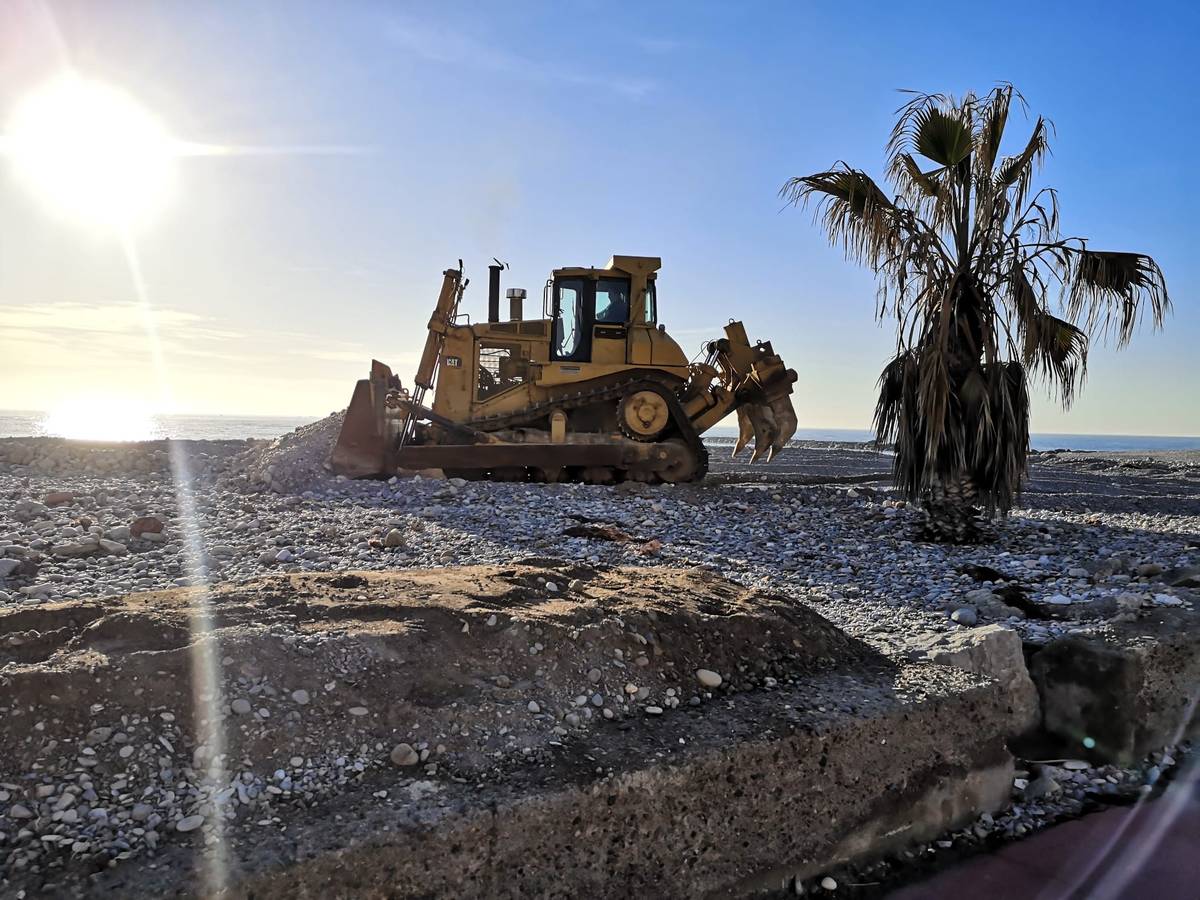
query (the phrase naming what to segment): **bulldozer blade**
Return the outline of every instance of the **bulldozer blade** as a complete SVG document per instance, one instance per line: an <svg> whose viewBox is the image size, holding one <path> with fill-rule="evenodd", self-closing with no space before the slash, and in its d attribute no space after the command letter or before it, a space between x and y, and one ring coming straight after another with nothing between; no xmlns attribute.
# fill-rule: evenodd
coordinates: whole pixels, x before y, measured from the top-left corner
<svg viewBox="0 0 1200 900"><path fill-rule="evenodd" d="M785 394L770 401L770 408L773 413L778 432L771 444L770 451L767 457L768 462L772 461L777 453L784 449L798 427L798 419L792 403L790 394Z"/></svg>
<svg viewBox="0 0 1200 900"><path fill-rule="evenodd" d="M390 450L386 432L384 401L391 373L384 364L374 363L372 377L357 382L330 459L333 471L351 478L357 478L390 474Z"/></svg>
<svg viewBox="0 0 1200 900"><path fill-rule="evenodd" d="M754 436L754 432L753 425L746 411L743 407L739 407L736 411L738 420L739 434L730 458L736 458L745 447L750 443Z"/></svg>

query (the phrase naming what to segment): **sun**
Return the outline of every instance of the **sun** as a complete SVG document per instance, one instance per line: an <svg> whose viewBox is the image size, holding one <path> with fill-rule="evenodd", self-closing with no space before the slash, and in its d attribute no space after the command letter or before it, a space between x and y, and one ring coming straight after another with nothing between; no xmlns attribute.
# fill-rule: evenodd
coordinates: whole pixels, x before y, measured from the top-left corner
<svg viewBox="0 0 1200 900"><path fill-rule="evenodd" d="M130 399L98 395L76 397L62 403L47 414L41 424L41 432L48 436L97 441L145 441L163 437L162 430L149 410L143 405Z"/></svg>
<svg viewBox="0 0 1200 900"><path fill-rule="evenodd" d="M178 147L160 121L128 94L113 86L72 74L60 77L28 94L16 107L0 140L0 148L12 161L18 177L57 210L71 218L95 225L126 228L142 224L163 206L171 192Z"/></svg>

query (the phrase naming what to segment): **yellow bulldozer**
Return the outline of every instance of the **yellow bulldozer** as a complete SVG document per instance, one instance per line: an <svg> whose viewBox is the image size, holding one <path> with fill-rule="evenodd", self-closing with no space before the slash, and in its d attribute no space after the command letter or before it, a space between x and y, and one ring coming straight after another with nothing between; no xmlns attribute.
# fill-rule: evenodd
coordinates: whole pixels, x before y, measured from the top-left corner
<svg viewBox="0 0 1200 900"><path fill-rule="evenodd" d="M462 267L447 269L411 391L387 366L373 359L369 377L357 383L331 458L334 471L352 477L386 477L400 470L439 468L452 478L610 483L626 480L678 483L703 479L709 460L700 435L735 411L740 425L734 455L753 442L752 460L776 455L795 432L797 421L790 397L796 377L765 341L751 345L741 322L730 321L722 338L708 342L692 363L658 321L657 275L660 258L614 255L604 268L576 267L555 269L543 289L543 318L524 319L525 289L508 288L509 320L500 321L500 262L489 266L488 322L472 324L458 309L467 284Z"/></svg>

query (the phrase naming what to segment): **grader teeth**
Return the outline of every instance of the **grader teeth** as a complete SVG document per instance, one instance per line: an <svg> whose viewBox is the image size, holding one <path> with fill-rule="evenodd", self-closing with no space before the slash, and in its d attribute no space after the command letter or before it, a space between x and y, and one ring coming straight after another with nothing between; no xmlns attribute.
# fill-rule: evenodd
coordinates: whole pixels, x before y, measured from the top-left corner
<svg viewBox="0 0 1200 900"><path fill-rule="evenodd" d="M736 412L738 420L739 434L732 453L731 457L736 458L741 452L754 438L754 429L753 424L745 407L738 407Z"/></svg>
<svg viewBox="0 0 1200 900"><path fill-rule="evenodd" d="M777 453L783 450L797 429L798 421L790 395L785 394L770 401L770 405L778 431L775 438L772 442L767 458L768 462L772 461Z"/></svg>

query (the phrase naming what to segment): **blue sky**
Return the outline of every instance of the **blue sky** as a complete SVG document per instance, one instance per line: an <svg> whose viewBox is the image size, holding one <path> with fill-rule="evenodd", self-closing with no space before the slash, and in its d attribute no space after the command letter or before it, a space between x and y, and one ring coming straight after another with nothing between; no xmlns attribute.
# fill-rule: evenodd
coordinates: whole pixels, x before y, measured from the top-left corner
<svg viewBox="0 0 1200 900"><path fill-rule="evenodd" d="M1200 434L1200 314L1196 310L1195 150L1200 132L1200 15L1191 4L1013 4L991 8L946 4L652 3L46 3L17 0L0 10L0 116L62 65L61 47L76 70L128 90L182 139L244 146L356 148L357 152L182 159L171 204L136 240L180 411L319 415L344 404L372 356L388 361L408 380L443 270L462 257L474 279L465 308L483 313L486 264L493 255L512 263L506 280L536 296L551 267L603 263L612 252L661 256L660 317L689 353L731 317L743 318L752 337L768 338L799 374L796 401L801 427L867 427L876 379L895 342L890 326L875 322L873 278L828 246L809 213L782 209L776 192L787 177L817 171L841 158L879 175L900 87L959 93L1010 79L1058 129L1041 181L1060 189L1064 231L1091 237L1093 247L1149 251L1165 269L1176 311L1162 333L1143 332L1125 351L1094 345L1089 382L1070 414L1039 399L1032 427L1045 432ZM114 238L57 219L0 172L0 407L44 408L82 388L152 397L153 369L123 254ZM1028 125L1015 119L1009 138L1023 142Z"/></svg>

